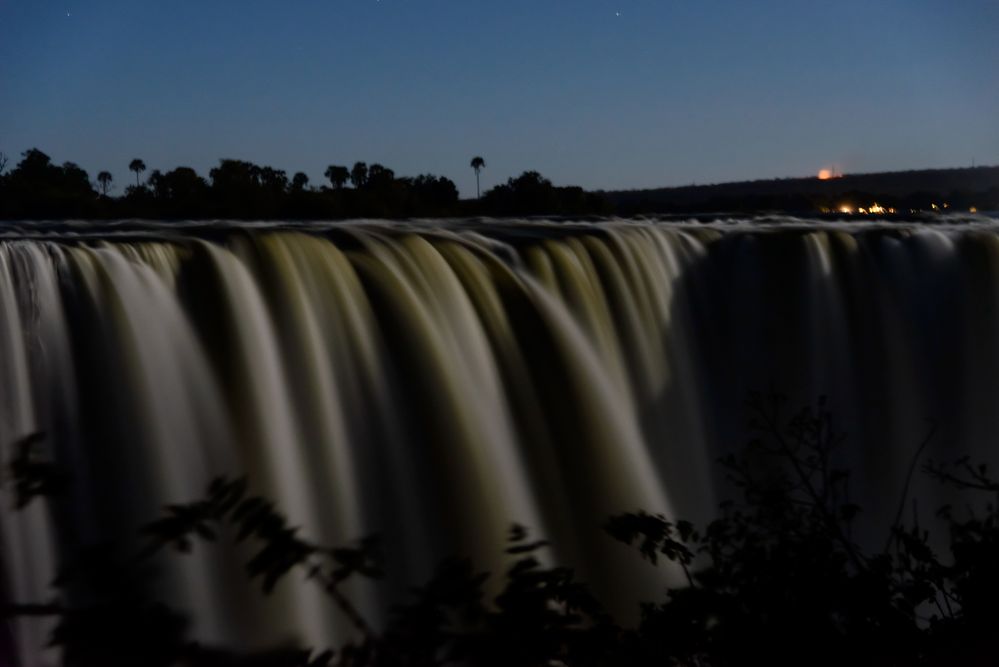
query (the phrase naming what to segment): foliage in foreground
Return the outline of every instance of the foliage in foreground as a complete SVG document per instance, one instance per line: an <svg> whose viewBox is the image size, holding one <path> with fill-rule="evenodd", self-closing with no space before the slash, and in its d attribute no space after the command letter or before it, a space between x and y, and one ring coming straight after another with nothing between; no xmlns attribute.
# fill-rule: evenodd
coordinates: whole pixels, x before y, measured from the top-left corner
<svg viewBox="0 0 999 667"><path fill-rule="evenodd" d="M8 606L7 615L52 615L58 620L51 642L62 649L66 665L272 665L276 667L409 667L439 665L641 665L854 664L893 665L992 664L999 654L992 636L999 623L999 531L996 500L999 488L986 469L963 460L947 465L928 463L922 469L942 483L973 494L967 507L940 509L937 522L948 530L947 553L934 553L928 530L902 521L905 499L880 551L865 549L852 535L859 508L848 498L849 473L833 465L841 439L823 402L786 417L779 397L754 395L749 402L757 437L740 453L721 460L742 498L722 504L719 517L703 528L640 512L610 517L604 528L611 538L633 545L653 565L664 559L678 564L687 575L687 586L666 591L659 602L644 604L638 627L621 627L569 568L543 566L536 554L547 546L517 525L510 530L508 553L514 557L500 593L491 599L485 594L486 575L462 558L441 563L434 576L394 610L385 629L372 628L344 592L342 583L354 577L381 577L378 539L367 538L350 547L326 548L304 540L268 500L251 494L245 479L214 481L203 500L172 506L144 529L148 547L128 563L117 562L104 550L85 552L54 584L61 595L50 604ZM322 588L355 626L358 640L344 647L277 651L265 655L242 656L206 648L187 637L183 615L141 595L149 558L164 549L188 552L196 541L216 542L225 534L249 547L246 574L266 592L295 570ZM56 494L66 481L52 465L36 459L37 437L24 442L11 466L19 507L38 496Z"/></svg>

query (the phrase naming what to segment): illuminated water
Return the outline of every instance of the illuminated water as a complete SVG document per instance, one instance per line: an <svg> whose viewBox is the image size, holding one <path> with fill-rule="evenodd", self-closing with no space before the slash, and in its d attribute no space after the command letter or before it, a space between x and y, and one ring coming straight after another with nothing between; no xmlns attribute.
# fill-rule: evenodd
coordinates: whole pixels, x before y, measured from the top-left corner
<svg viewBox="0 0 999 667"><path fill-rule="evenodd" d="M420 580L443 554L466 553L496 570L507 528L514 520L553 540L557 559L571 564L613 604L656 597L671 572L654 570L601 534L599 524L608 514L642 508L704 521L720 498L715 456L745 441L742 402L748 390L774 387L802 404L826 393L849 438L856 493L875 519L897 500L904 469L932 419L938 425L934 454L966 453L992 461L999 418L999 228L983 218L943 225L863 225L781 220L684 224L673 222L361 222L323 226L122 224L96 229L80 223L12 226L0 241L0 454L7 461L13 441L36 430L73 476L71 495L60 507L60 531L40 503L20 513L2 509L3 565L10 599L21 602L45 600L59 551L133 530L166 503L199 498L212 475L248 473L256 489L273 499L315 540L334 545L378 531L392 548L391 581L350 591L376 620L404 583ZM324 645L343 637L347 623L313 590L288 581L267 604L246 589L232 554L205 548L192 558L170 560L162 589L193 614L200 638L255 647L289 638ZM27 656L45 640L45 624L20 624L15 634Z"/></svg>

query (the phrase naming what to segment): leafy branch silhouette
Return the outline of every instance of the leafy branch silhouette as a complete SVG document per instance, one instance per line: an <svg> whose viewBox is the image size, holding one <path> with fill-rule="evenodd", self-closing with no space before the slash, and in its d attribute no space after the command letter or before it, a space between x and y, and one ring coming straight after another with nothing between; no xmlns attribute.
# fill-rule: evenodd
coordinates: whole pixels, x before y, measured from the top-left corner
<svg viewBox="0 0 999 667"><path fill-rule="evenodd" d="M850 499L850 472L835 464L845 436L837 430L826 402L788 412L785 398L772 394L751 394L747 402L753 438L744 449L719 460L739 497L721 504L718 518L704 526L640 511L611 516L603 526L610 538L636 547L637 555L655 566L664 560L680 566L687 584L649 595L637 627L621 626L569 567L543 565L544 540L533 539L526 527L513 526L508 534L510 563L497 594L488 595L490 576L462 557L442 561L428 582L411 590L408 601L395 605L381 628L367 621L342 588L352 577L382 578L382 542L373 536L342 547L324 547L303 538L269 499L251 493L246 477L214 479L201 499L169 506L142 529L143 548L123 564L110 550L84 550L53 584L62 595L50 603L7 605L7 616L55 616L59 621L50 641L62 649L66 665L272 665L276 667L409 667L439 665L614 665L857 664L892 665L992 664L994 628L999 624L999 512L999 484L984 467L965 458L949 463L926 462L920 470L950 488L973 494L964 508L942 507L935 519L947 532L949 549L939 556L932 545L941 543L914 511L909 522L896 515L883 550L854 538L854 525L862 509ZM198 542L217 543L225 536L249 547L245 574L266 594L294 570L325 592L353 624L358 639L334 649L288 649L246 656L191 641L183 615L143 596L150 560L162 552L190 553ZM70 479L42 454L42 436L32 436L17 445L9 469L16 507L61 493ZM900 505L904 509L918 461L934 432L932 428L912 459Z"/></svg>
<svg viewBox="0 0 999 667"><path fill-rule="evenodd" d="M253 540L256 551L245 566L250 581L259 580L264 593L270 594L278 582L294 568L304 569L308 579L317 582L364 637L369 638L373 635L372 629L353 603L343 593L340 585L355 574L376 579L383 576L379 538L372 536L362 539L353 547L321 547L299 537L297 528L290 526L284 516L278 512L272 502L261 497L248 495L248 483L245 477L232 480L222 477L211 482L205 499L186 504L174 504L166 507L164 516L146 525L141 532L151 539L147 550L152 553L169 546L183 553L190 552L194 541L200 539L209 542L217 542L221 525L229 522L236 530L235 540L241 543Z"/></svg>

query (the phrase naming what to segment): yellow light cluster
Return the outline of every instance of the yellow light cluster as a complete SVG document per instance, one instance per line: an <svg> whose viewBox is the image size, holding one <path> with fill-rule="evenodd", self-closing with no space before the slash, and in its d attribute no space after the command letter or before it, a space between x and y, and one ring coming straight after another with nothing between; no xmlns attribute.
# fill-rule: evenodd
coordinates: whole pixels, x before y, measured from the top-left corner
<svg viewBox="0 0 999 667"><path fill-rule="evenodd" d="M884 207L876 202L867 207L858 207L855 209L851 204L843 204L833 209L825 207L820 208L821 213L833 213L835 212L848 215L858 214L863 215L873 215L896 214L896 209L892 207ZM950 203L939 204L931 204L931 209L938 212L950 208ZM977 213L979 208L972 206L968 208L970 213ZM914 214L921 212L917 209L909 209L909 212Z"/></svg>
<svg viewBox="0 0 999 667"><path fill-rule="evenodd" d="M884 207L875 202L870 206L866 208L858 208L858 214L865 214L878 215L885 214L894 214L896 209L889 207Z"/></svg>
<svg viewBox="0 0 999 667"><path fill-rule="evenodd" d="M849 215L855 214L868 215L873 215L894 214L897 209L890 207L885 207L875 202L871 205L867 207L858 207L855 209L850 204L843 204L835 209L836 212ZM832 209L822 208L822 212L827 213L832 212Z"/></svg>

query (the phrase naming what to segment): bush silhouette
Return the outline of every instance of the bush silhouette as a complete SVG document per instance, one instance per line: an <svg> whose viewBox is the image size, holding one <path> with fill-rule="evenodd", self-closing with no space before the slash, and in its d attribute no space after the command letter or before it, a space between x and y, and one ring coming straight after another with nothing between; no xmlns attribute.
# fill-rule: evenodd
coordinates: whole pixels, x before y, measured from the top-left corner
<svg viewBox="0 0 999 667"><path fill-rule="evenodd" d="M999 490L988 469L965 460L922 465L923 471L945 485L987 498L970 509L943 508L939 515L948 533L949 550L939 557L930 546L929 530L899 519L889 527L883 549L869 549L852 538L852 526L861 509L849 500L849 472L831 464L843 440L823 402L785 415L786 401L777 396L753 394L748 401L755 436L745 449L721 461L740 497L722 504L718 518L702 527L639 511L609 517L605 526L608 537L634 546L639 556L656 565L663 559L679 564L687 576L687 585L662 592L659 601L644 603L638 627L621 627L567 566L544 567L537 554L548 545L518 525L510 528L508 553L513 560L495 597L485 594L487 576L465 558L442 561L432 578L393 609L384 628L374 628L343 591L343 583L355 577L380 578L382 541L372 536L347 546L323 547L303 538L271 501L251 493L247 479L215 479L200 500L169 506L142 530L146 546L131 561L117 562L108 550L86 550L56 581L56 602L8 606L7 615L54 615L59 622L51 641L64 649L66 665L234 665L398 667L440 665L653 665L833 664L898 665L993 664L998 591L999 519L994 499ZM197 541L216 542L226 533L249 547L245 573L266 593L291 572L300 571L327 594L354 624L357 639L344 646L306 648L245 656L201 645L187 636L182 614L141 595L149 557L164 551L188 552ZM18 506L59 493L71 480L43 455L40 435L20 442L10 466ZM88 590L87 605L68 607L69 589Z"/></svg>

